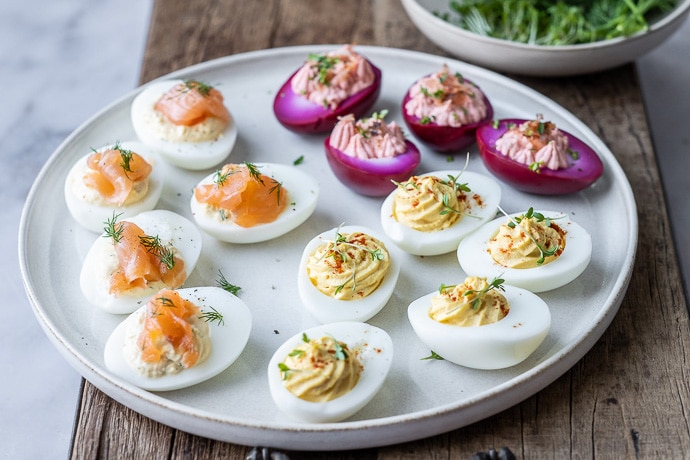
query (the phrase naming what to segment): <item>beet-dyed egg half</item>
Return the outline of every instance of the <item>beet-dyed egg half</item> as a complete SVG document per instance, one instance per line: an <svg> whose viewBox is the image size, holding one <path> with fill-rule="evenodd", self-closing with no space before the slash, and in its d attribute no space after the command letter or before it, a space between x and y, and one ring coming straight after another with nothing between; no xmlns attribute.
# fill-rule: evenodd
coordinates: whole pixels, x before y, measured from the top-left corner
<svg viewBox="0 0 690 460"><path fill-rule="evenodd" d="M364 116L376 101L380 93L382 75L381 70L372 65L375 78L372 84L342 101L335 109L330 109L322 105L313 103L303 96L292 91L291 82L296 72L284 83L275 97L273 107L274 113L279 122L288 129L298 133L321 133L330 132L338 121L338 117L344 115L352 113L358 118Z"/></svg>
<svg viewBox="0 0 690 460"><path fill-rule="evenodd" d="M350 156L330 145L330 135L324 143L328 163L339 181L359 194L369 196L384 196L390 193L396 186L392 181L401 182L407 180L420 162L421 155L419 149L411 142L406 140L407 150L401 154L388 158L362 159Z"/></svg>
<svg viewBox="0 0 690 460"><path fill-rule="evenodd" d="M495 147L497 140L513 125L519 125L527 121L523 119L504 119L495 124L484 125L477 130L476 137L481 157L487 169L504 182L519 190L529 193L544 195L555 195L572 193L585 189L593 183L602 175L603 165L601 160L594 150L581 140L569 133L562 130L559 131L568 137L569 148L578 154L568 156L569 167L557 170L541 167L538 172L530 170L529 166L514 160L497 151Z"/></svg>
<svg viewBox="0 0 690 460"><path fill-rule="evenodd" d="M493 108L486 96L482 94L487 110L486 116L478 122L455 127L439 125L433 122L423 123L416 116L407 114L405 106L410 99L409 89L402 101L402 110L403 118L408 128L414 135L418 139L430 148L438 152L451 152L461 150L472 144L475 140L475 133L478 128L490 122L493 117Z"/></svg>

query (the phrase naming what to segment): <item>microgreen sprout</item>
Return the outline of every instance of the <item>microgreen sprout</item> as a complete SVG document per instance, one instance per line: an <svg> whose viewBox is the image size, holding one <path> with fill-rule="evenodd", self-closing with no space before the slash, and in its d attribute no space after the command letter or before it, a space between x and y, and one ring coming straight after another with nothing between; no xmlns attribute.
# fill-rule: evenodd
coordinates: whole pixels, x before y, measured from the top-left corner
<svg viewBox="0 0 690 460"><path fill-rule="evenodd" d="M429 356L420 359L423 360L444 360L444 358L437 353L432 350L431 350Z"/></svg>
<svg viewBox="0 0 690 460"><path fill-rule="evenodd" d="M318 55L319 54L310 53L308 59L308 60L316 62L317 74L319 83L329 86L328 75L329 70L333 68L341 60L337 57L328 56L324 54Z"/></svg>
<svg viewBox="0 0 690 460"><path fill-rule="evenodd" d="M494 289L504 291L503 282L504 284L505 280L496 276L486 287L480 290L469 289L463 292L463 297L469 297L475 295L471 303L471 307L474 311L478 308L484 295L485 295L490 291Z"/></svg>
<svg viewBox="0 0 690 460"><path fill-rule="evenodd" d="M334 337L329 335L332 339L334 341L335 353L335 358L342 361L347 360L348 356L346 349L341 345L339 341L334 338Z"/></svg>
<svg viewBox="0 0 690 460"><path fill-rule="evenodd" d="M507 225L510 229L520 225L523 219L532 219L539 223L543 223L547 227L551 227L551 218L545 217L542 213L536 212L530 207L527 212L520 216L512 217L508 215L499 205L498 209L502 213L510 220ZM537 265L542 265L544 262L546 257L554 256L560 248L560 244L556 244L553 248L549 249L544 247L528 232L526 232L527 236L534 242L540 254L540 256L537 261Z"/></svg>

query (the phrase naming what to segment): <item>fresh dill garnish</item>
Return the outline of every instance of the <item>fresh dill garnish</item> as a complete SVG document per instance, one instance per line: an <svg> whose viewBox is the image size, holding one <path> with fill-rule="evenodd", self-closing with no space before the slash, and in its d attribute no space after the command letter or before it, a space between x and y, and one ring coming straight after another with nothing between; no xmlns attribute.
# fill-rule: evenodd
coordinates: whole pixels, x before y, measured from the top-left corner
<svg viewBox="0 0 690 460"><path fill-rule="evenodd" d="M282 182L280 182L272 178L271 179L273 185L269 190L269 194L276 192L277 204L280 205L281 201L282 186L283 188Z"/></svg>
<svg viewBox="0 0 690 460"><path fill-rule="evenodd" d="M216 279L216 283L219 287L228 292L236 296L242 288L240 287L229 283L224 275L221 270L218 270L218 278Z"/></svg>
<svg viewBox="0 0 690 460"><path fill-rule="evenodd" d="M251 178L255 180L257 182L263 185L264 185L264 182L262 178L261 179L261 174L258 167L254 164L249 162L244 163L247 168Z"/></svg>
<svg viewBox="0 0 690 460"><path fill-rule="evenodd" d="M444 358L432 350L431 350L429 356L420 359L423 360L432 360L430 359L437 360L444 360Z"/></svg>
<svg viewBox="0 0 690 460"><path fill-rule="evenodd" d="M214 323L212 322L217 322L220 327L224 325L224 316L213 307L209 305L210 311L203 311L200 316L200 318L207 322Z"/></svg>
<svg viewBox="0 0 690 460"><path fill-rule="evenodd" d="M155 255L167 268L169 270L173 269L175 265L175 254L171 247L167 247L163 245L158 235L153 236L147 235L142 235L138 237L141 245L150 253Z"/></svg>
<svg viewBox="0 0 690 460"><path fill-rule="evenodd" d="M176 308L176 306L172 300L170 298L164 297L160 296L162 297L157 297L156 300L160 302L161 305L167 307L171 307Z"/></svg>
<svg viewBox="0 0 690 460"><path fill-rule="evenodd" d="M223 172L223 169L220 169L215 172L213 179L213 181L218 187L222 187L225 183L226 182L228 177L236 173L238 171L234 170L230 170L226 172Z"/></svg>
<svg viewBox="0 0 690 460"><path fill-rule="evenodd" d="M189 90L197 90L203 97L208 96L213 88L214 87L210 85L196 80L190 79L186 79L188 80L183 80L185 87Z"/></svg>
<svg viewBox="0 0 690 460"><path fill-rule="evenodd" d="M121 159L120 165L122 168L126 177L128 172L134 172L131 168L131 162L133 157L133 153L131 150L122 148L118 140L112 149L119 152Z"/></svg>
<svg viewBox="0 0 690 460"><path fill-rule="evenodd" d="M114 243L118 243L121 239L124 229L123 224L117 225L117 220L123 213L115 214L114 211L111 218L105 221L104 233L103 237L109 238L113 239Z"/></svg>

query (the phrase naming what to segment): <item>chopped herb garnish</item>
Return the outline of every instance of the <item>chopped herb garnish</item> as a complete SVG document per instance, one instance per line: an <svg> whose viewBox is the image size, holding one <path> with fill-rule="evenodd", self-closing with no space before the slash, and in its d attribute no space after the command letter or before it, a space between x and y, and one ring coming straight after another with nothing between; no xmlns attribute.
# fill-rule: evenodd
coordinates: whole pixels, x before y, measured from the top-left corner
<svg viewBox="0 0 690 460"><path fill-rule="evenodd" d="M213 86L204 83L193 79L184 80L185 87L189 90L196 90L203 96L208 96L213 88Z"/></svg>
<svg viewBox="0 0 690 460"><path fill-rule="evenodd" d="M211 311L204 311L200 316L200 318L207 322L217 322L220 326L224 325L224 320L223 315L211 306Z"/></svg>
<svg viewBox="0 0 690 460"><path fill-rule="evenodd" d="M302 155L293 161L293 165L297 166L298 165L302 164L304 160L304 156Z"/></svg>
<svg viewBox="0 0 690 460"><path fill-rule="evenodd" d="M495 277L486 287L480 290L476 290L470 289L462 293L463 297L475 296L471 303L471 309L476 310L480 303L483 296L490 291L494 289L504 291L503 284L505 280L501 278Z"/></svg>
<svg viewBox="0 0 690 460"><path fill-rule="evenodd" d="M116 226L117 220L123 213L116 214L113 212L112 218L105 221L104 233L103 237L112 238L114 243L118 243L122 236L124 229L122 224Z"/></svg>
<svg viewBox="0 0 690 460"><path fill-rule="evenodd" d="M432 360L430 359L437 360L444 360L444 358L432 350L431 349L430 355L420 359L423 360Z"/></svg>
<svg viewBox="0 0 690 460"><path fill-rule="evenodd" d="M315 54L311 53L308 58L310 61L314 61L316 64L318 81L322 84L329 85L328 77L328 73L330 69L334 68L340 59L337 57L328 56L324 54L320 55Z"/></svg>

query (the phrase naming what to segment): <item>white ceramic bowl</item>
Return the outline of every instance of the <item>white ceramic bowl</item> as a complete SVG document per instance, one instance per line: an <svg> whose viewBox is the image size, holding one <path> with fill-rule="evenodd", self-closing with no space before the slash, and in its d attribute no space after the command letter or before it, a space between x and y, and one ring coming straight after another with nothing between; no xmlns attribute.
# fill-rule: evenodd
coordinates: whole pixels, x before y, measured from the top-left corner
<svg viewBox="0 0 690 460"><path fill-rule="evenodd" d="M690 11L690 0L680 0L676 8L651 24L648 30L625 38L619 38L584 44L561 46L541 46L524 44L483 36L467 31L440 18L433 13L451 13L450 0L401 0L403 6L410 19L421 32L442 49L463 60L498 71L525 75L551 77L584 74L605 70L633 61L662 43L680 27Z"/></svg>

